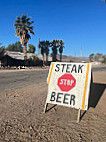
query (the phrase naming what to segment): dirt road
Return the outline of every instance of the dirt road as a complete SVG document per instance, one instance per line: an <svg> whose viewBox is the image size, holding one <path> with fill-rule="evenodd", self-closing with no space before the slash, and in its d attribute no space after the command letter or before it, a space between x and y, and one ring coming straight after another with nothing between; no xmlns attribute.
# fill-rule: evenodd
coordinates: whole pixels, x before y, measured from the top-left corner
<svg viewBox="0 0 106 142"><path fill-rule="evenodd" d="M0 142L106 142L106 108L105 104L106 100L106 89L105 91L106 85L106 72L102 71L102 72L97 71L99 72L94 72L93 75L94 82L92 86L90 100L90 106L89 110L85 113L82 112L82 118L80 122L81 123L76 123L77 114L78 110L66 107L49 105L49 108L54 107L47 112L44 115L43 110L47 94L47 86L46 82L43 82L25 87L17 89L14 89L0 94Z"/></svg>

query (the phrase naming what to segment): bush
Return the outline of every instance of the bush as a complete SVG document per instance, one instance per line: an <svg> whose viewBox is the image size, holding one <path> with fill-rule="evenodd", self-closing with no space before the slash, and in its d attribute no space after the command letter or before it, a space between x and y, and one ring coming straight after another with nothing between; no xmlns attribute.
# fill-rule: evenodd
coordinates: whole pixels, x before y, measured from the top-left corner
<svg viewBox="0 0 106 142"><path fill-rule="evenodd" d="M106 60L105 58L102 62L102 63L106 64Z"/></svg>
<svg viewBox="0 0 106 142"><path fill-rule="evenodd" d="M43 64L41 60L37 57L35 56L31 56L33 57L29 59L28 62L29 66L42 66Z"/></svg>
<svg viewBox="0 0 106 142"><path fill-rule="evenodd" d="M68 61L71 62L75 62L72 60Z"/></svg>

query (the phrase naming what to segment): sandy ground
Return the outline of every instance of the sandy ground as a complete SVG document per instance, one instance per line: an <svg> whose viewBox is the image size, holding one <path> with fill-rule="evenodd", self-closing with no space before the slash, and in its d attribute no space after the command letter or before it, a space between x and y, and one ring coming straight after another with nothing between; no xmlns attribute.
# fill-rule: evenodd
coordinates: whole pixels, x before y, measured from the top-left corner
<svg viewBox="0 0 106 142"><path fill-rule="evenodd" d="M91 94L89 102L90 109L85 113L83 111L80 123L76 123L77 116L78 110L66 107L49 105L49 108L54 107L46 113L43 113L43 111L47 94L47 86L46 82L41 83L33 85L19 89L16 89L0 94L0 142L106 142L106 104L105 106L106 98L106 89L105 91L106 85L106 72L101 71L103 72L94 72L93 74L93 78L94 82L92 85L91 90Z"/></svg>

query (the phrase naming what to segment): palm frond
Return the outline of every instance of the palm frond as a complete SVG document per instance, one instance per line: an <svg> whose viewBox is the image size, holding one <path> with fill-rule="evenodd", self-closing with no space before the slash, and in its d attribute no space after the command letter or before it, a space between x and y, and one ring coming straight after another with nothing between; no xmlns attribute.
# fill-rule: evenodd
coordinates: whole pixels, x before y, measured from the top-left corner
<svg viewBox="0 0 106 142"><path fill-rule="evenodd" d="M27 18L27 15L22 15L22 17L17 17L16 21L15 19L14 27L16 31L15 30L15 34L18 38L19 36L22 44L23 45L27 44L28 40L32 37L28 34L30 33L34 35L34 30L33 32L34 28L34 27L30 25L35 22L33 21L28 21L32 18L28 17L30 18Z"/></svg>

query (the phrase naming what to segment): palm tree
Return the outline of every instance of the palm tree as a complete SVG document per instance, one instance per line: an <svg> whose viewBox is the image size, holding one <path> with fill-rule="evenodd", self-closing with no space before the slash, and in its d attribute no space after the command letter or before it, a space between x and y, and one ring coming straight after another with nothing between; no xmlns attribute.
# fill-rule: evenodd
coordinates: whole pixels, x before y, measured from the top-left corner
<svg viewBox="0 0 106 142"><path fill-rule="evenodd" d="M21 44L24 46L24 60L28 59L27 58L27 44L29 40L31 37L29 34L30 33L34 35L33 28L34 27L30 25L35 22L33 21L30 22L29 20L32 18L27 18L27 15L22 15L21 19L20 17L17 17L16 21L15 19L15 23L14 26L16 30L15 35L17 35L17 37L20 37Z"/></svg>
<svg viewBox="0 0 106 142"><path fill-rule="evenodd" d="M47 39L45 42L45 47L46 59L46 64L47 66L48 59L49 49L50 43Z"/></svg>
<svg viewBox="0 0 106 142"><path fill-rule="evenodd" d="M62 56L64 45L63 41L61 40L60 39L58 44L59 46L60 57L60 61L62 61Z"/></svg>
<svg viewBox="0 0 106 142"><path fill-rule="evenodd" d="M41 53L43 57L43 68L45 66L44 59L45 47L45 41L39 41L38 49L39 47L41 49Z"/></svg>
<svg viewBox="0 0 106 142"><path fill-rule="evenodd" d="M35 53L36 47L32 44L28 44L29 49L28 52L29 53Z"/></svg>
<svg viewBox="0 0 106 142"><path fill-rule="evenodd" d="M59 47L58 42L59 44L59 40L52 40L51 44L52 50L52 61L56 62L57 58L57 48Z"/></svg>
<svg viewBox="0 0 106 142"><path fill-rule="evenodd" d="M0 43L0 67L2 64L3 58L5 51L5 46L1 46L2 43Z"/></svg>
<svg viewBox="0 0 106 142"><path fill-rule="evenodd" d="M0 45L0 59L1 61L3 57L5 52L5 46L1 46L2 44L1 42Z"/></svg>

